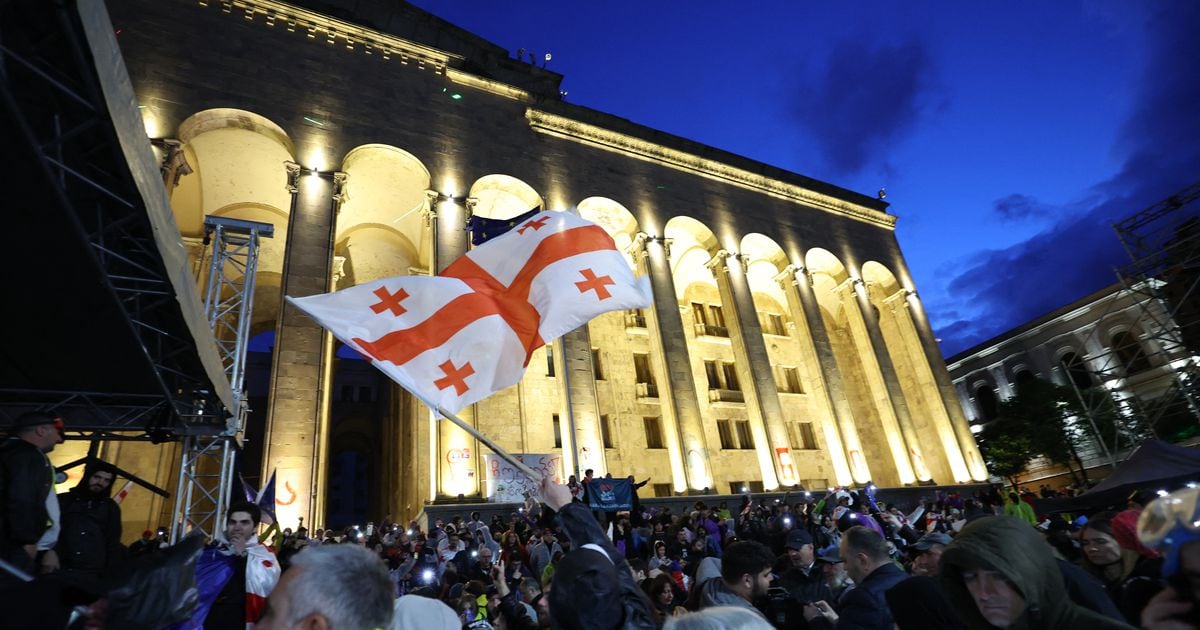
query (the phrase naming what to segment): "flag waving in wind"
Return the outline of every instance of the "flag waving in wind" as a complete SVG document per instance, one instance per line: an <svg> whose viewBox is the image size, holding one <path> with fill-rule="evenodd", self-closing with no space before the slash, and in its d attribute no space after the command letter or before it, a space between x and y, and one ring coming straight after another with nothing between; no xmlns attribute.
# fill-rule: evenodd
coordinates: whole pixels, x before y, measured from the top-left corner
<svg viewBox="0 0 1200 630"><path fill-rule="evenodd" d="M334 293L287 299L414 394L453 413L519 381L534 350L607 311L649 307L652 300L648 279L636 278L612 239L602 228L568 212L539 212L508 232L473 249L436 277L403 276L370 282Z"/></svg>

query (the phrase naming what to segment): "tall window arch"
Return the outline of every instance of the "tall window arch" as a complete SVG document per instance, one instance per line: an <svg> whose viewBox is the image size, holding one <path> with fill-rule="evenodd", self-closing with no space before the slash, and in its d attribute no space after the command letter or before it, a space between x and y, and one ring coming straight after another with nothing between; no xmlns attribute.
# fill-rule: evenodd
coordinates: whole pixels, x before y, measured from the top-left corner
<svg viewBox="0 0 1200 630"><path fill-rule="evenodd" d="M1091 374L1081 357L1076 352L1068 352L1059 359L1059 363L1065 372L1069 380L1079 389L1085 389L1094 386Z"/></svg>
<svg viewBox="0 0 1200 630"><path fill-rule="evenodd" d="M981 414L983 421L988 422L995 420L998 414L998 401L994 391L991 387L985 384L981 384L975 389L974 398L977 406Z"/></svg>
<svg viewBox="0 0 1200 630"><path fill-rule="evenodd" d="M1146 370L1151 367L1140 344L1134 335L1127 331L1119 331L1112 336L1112 346L1125 369L1127 374L1135 374Z"/></svg>

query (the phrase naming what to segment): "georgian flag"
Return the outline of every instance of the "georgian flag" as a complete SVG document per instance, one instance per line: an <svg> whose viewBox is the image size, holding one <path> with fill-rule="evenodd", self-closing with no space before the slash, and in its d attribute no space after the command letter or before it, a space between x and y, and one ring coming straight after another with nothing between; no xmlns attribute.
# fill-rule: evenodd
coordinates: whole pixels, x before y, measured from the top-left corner
<svg viewBox="0 0 1200 630"><path fill-rule="evenodd" d="M388 376L424 400L453 412L519 382L533 351L607 311L649 307L652 301L648 278L636 278L612 239L602 228L571 213L549 211L536 214L512 230L473 249L437 276L401 276L367 283L338 292L288 300L371 361Z"/></svg>

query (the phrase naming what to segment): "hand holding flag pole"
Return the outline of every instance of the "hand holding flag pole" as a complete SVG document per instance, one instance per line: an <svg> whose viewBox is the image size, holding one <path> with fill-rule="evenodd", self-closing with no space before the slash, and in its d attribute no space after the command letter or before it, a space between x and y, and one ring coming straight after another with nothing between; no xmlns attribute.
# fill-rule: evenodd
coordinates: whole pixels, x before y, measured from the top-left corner
<svg viewBox="0 0 1200 630"><path fill-rule="evenodd" d="M648 279L636 275L605 229L572 213L551 211L536 214L524 221L513 219L511 230L471 249L437 276L401 276L372 281L332 293L287 299L435 412L454 423L534 481L544 478L454 413L520 381L534 351L605 312L650 307L652 296Z"/></svg>

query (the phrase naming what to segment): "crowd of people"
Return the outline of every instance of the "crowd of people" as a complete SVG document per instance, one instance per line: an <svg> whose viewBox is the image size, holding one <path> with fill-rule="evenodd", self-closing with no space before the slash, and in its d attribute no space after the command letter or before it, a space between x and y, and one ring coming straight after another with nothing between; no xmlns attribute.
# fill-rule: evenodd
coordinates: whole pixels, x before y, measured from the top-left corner
<svg viewBox="0 0 1200 630"><path fill-rule="evenodd" d="M4 611L27 610L38 601L30 585L52 583L61 603L75 606L76 627L439 629L632 628L810 628L814 629L969 628L1200 628L1200 489L1133 495L1114 512L1039 515L1032 504L1049 489L1003 491L998 487L968 495L935 493L911 506L878 501L874 486L794 492L771 500L744 495L739 500L709 504L701 498L682 510L646 507L634 497L630 509L603 513L590 508L587 483L543 481L538 495L504 518L472 512L429 523L381 521L334 531L263 527L259 506L244 501L230 505L224 531L213 541L190 538L170 546L162 533L147 532L128 549L114 547L110 529L119 517L108 494L114 472L94 466L75 490L47 501L51 470L43 455L62 437L60 427L42 417L27 419L0 448L3 507L0 529L7 565L37 578L25 584L0 575ZM62 628L66 622L52 615L8 615L4 626Z"/></svg>

